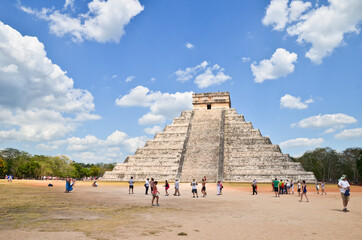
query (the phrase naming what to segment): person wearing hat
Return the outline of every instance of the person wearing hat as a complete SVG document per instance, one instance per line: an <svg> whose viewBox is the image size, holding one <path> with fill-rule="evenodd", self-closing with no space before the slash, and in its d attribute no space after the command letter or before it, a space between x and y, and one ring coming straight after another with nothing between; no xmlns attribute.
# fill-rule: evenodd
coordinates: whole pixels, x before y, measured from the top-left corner
<svg viewBox="0 0 362 240"><path fill-rule="evenodd" d="M343 174L339 181L338 186L340 188L341 196L343 203L343 211L345 212L349 212L349 210L347 210L347 206L350 198L349 194L350 196L349 190L350 192L350 185L347 180L347 176Z"/></svg>

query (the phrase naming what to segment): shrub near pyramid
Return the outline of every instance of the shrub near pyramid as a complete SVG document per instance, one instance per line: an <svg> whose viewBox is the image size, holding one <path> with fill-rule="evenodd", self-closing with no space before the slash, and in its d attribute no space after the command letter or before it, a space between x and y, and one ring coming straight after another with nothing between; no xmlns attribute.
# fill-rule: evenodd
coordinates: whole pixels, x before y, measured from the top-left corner
<svg viewBox="0 0 362 240"><path fill-rule="evenodd" d="M133 156L128 156L124 162L117 164L112 171L108 171L103 175L103 180L120 181L128 181L132 175L136 181L143 181L147 178L153 178L160 181L168 180L172 181L177 178L184 182L190 181L194 178L199 179L207 175L208 181L249 182L256 178L259 182L270 182L276 177L280 179L306 180L308 182L315 182L316 178L312 172L306 172L300 163L293 162L287 154L283 154L278 145L273 145L268 137L263 137L258 129L254 129L250 122L246 122L243 115L239 115L231 106L230 96L228 92L217 92L215 93L207 93L193 94L193 110L182 112L180 117L174 119L171 125L167 125L162 132L158 132L152 140L147 141L144 147L138 149Z"/></svg>

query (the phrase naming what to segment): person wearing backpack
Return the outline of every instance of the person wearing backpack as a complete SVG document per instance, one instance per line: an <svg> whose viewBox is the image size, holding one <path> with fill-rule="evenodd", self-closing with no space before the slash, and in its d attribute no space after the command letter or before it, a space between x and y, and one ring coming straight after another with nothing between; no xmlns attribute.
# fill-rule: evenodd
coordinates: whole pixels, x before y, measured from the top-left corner
<svg viewBox="0 0 362 240"><path fill-rule="evenodd" d="M281 179L279 183L279 192L280 190L279 194L283 194L284 188L284 183L282 179Z"/></svg>

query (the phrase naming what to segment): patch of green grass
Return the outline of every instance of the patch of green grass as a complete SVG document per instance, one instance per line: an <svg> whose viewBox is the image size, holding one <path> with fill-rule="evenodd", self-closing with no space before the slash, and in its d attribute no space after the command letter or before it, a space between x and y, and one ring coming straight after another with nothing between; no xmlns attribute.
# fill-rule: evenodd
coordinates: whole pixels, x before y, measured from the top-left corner
<svg viewBox="0 0 362 240"><path fill-rule="evenodd" d="M183 236L187 236L187 233L183 232L181 232L176 235Z"/></svg>

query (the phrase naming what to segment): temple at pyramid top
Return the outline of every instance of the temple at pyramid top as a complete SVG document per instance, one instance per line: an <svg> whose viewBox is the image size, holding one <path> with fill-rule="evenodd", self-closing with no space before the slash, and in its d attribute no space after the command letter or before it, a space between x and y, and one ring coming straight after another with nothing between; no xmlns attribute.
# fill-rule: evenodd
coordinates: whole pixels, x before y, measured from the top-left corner
<svg viewBox="0 0 362 240"><path fill-rule="evenodd" d="M231 103L230 96L229 92L216 92L212 93L193 93L193 109L209 109L222 108L227 109L231 108Z"/></svg>
<svg viewBox="0 0 362 240"><path fill-rule="evenodd" d="M139 148L133 155L126 158L123 163L118 163L113 170L104 173L103 180L128 181L131 176L137 181L143 181L147 178L153 178L160 181L180 179L183 183L195 179L200 180L206 175L208 181L249 182L256 178L258 182L269 182L276 177L281 179L305 180L312 183L316 180L313 173L305 171L299 162L293 162L288 154L283 154L278 145L274 145L269 138L262 135L259 129L254 129L252 122L246 122L243 115L237 113L235 109L231 108L230 94L226 92L217 92L213 93L193 93L193 109L181 113L180 117L175 118L172 123L156 134L153 139L147 141L144 147Z"/></svg>

